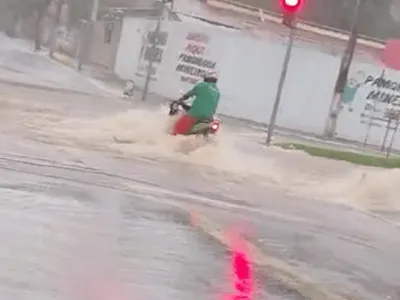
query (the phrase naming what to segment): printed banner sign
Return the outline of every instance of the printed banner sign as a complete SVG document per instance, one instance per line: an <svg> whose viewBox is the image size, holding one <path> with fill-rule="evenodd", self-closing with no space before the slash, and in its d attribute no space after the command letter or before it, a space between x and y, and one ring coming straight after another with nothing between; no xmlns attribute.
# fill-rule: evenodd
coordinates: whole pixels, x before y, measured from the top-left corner
<svg viewBox="0 0 400 300"><path fill-rule="evenodd" d="M185 82L189 83L194 84L203 78L204 75L207 71L215 69L216 62L211 59L207 57L207 52L209 44L210 38L206 34L195 32L189 32L186 38L186 43L184 51L179 54L178 60L178 64L175 70L180 74L180 78L181 82Z"/></svg>

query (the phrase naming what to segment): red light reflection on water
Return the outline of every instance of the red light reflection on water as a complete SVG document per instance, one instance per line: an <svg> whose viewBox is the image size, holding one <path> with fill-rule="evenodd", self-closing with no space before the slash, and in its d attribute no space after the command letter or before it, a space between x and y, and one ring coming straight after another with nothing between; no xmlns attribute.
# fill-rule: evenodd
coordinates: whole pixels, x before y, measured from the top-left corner
<svg viewBox="0 0 400 300"><path fill-rule="evenodd" d="M254 279L252 261L250 251L246 242L238 229L231 228L225 232L225 236L228 241L232 256L231 256L229 280L233 293L222 296L224 300L252 300L254 292Z"/></svg>
<svg viewBox="0 0 400 300"><path fill-rule="evenodd" d="M253 269L253 265L250 250L246 241L242 236L243 228L233 226L224 232L224 236L228 244L231 255L228 267L228 281L230 289L230 293L224 293L220 300L254 300L255 284ZM70 275L74 275L68 281L73 300L123 300L128 299L126 292L121 283L113 273L111 269L105 268L102 263L97 264L94 260L92 263L86 263L79 266L81 267ZM198 226L201 221L198 213L191 213L191 225ZM141 299L144 297L137 297Z"/></svg>

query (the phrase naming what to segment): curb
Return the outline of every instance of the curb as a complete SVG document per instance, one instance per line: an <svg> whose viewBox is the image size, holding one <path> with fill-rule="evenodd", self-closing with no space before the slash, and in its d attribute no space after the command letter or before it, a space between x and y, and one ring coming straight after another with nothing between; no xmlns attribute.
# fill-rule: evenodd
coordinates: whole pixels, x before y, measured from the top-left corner
<svg viewBox="0 0 400 300"><path fill-rule="evenodd" d="M75 90L66 88L58 87L46 86L38 84L29 83L10 80L0 78L0 83L8 84L10 85L22 87L32 89L36 89L53 92L69 93L70 94L89 96L104 97L106 97L104 95L93 93Z"/></svg>
<svg viewBox="0 0 400 300"><path fill-rule="evenodd" d="M74 59L67 55L59 52L54 52L52 61L60 64L67 68L72 69L73 69L78 72L89 82L94 85L96 85L99 90L103 89L104 91L104 87L108 85L110 87L105 81L106 80L91 78L90 76L86 76L82 71L77 71L76 65L77 65L76 61ZM110 88L106 89L106 93L110 96L115 97L120 97L122 93L122 90L117 89L119 90L116 92L110 92ZM101 86L103 87L99 87L99 85Z"/></svg>
<svg viewBox="0 0 400 300"><path fill-rule="evenodd" d="M294 268L284 261L270 255L249 241L245 241L252 254L253 262L257 265L275 271L273 277L279 280L284 285L299 292L303 296L311 300L349 300L322 287L322 286L311 279L295 270ZM212 238L224 246L229 248L229 242L221 230L219 230L217 225L213 224L210 220L199 216L191 217L193 226L199 229Z"/></svg>
<svg viewBox="0 0 400 300"><path fill-rule="evenodd" d="M89 92L73 89L62 87L51 86L38 84L34 83L29 83L21 81L16 81L3 78L0 78L0 83L33 89L37 89L46 91L66 93L78 95L92 96L96 96L100 97L104 96L93 92ZM54 55L54 59L50 59L49 57L45 56L43 57L52 61L57 62L65 66L70 68L72 66L71 59L65 55L62 54L55 51Z"/></svg>
<svg viewBox="0 0 400 300"><path fill-rule="evenodd" d="M53 56L54 60L66 66L71 67L75 67L75 63L76 64L74 60L68 56L62 53L58 52L54 52Z"/></svg>

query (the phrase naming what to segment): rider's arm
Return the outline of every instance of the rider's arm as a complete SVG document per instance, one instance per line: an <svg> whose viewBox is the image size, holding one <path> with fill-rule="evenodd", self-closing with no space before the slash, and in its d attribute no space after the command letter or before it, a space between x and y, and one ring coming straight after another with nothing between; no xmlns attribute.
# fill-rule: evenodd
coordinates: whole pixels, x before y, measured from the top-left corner
<svg viewBox="0 0 400 300"><path fill-rule="evenodd" d="M197 93L198 88L199 84L196 85L189 91L180 98L179 101L184 101L196 95Z"/></svg>
<svg viewBox="0 0 400 300"><path fill-rule="evenodd" d="M180 97L178 101L184 101L190 98L195 95L192 90L188 92L181 97Z"/></svg>

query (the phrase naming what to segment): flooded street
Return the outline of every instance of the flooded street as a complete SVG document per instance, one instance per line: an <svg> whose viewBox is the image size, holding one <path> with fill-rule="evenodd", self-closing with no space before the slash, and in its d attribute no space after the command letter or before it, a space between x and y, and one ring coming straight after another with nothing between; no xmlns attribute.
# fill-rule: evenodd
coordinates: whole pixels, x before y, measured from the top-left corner
<svg viewBox="0 0 400 300"><path fill-rule="evenodd" d="M222 245L210 238L211 234L193 226L192 214L199 214L211 220L215 229L222 231L232 227L245 227L251 241L275 259L284 262L292 272L309 278L318 286L325 286L333 293L349 299L399 299L400 275L396 263L400 258L400 240L397 213L400 208L397 185L400 172L357 167L348 164L308 157L303 152L261 147L257 140L261 138L247 129L224 125L219 139L187 155L179 150L186 139L172 138L165 134L165 108L126 101L105 94L70 70L48 61L52 68L58 70L62 79L53 78L59 87L67 88L79 81L79 88L96 92L97 96L29 87L0 82L0 196L3 201L0 207L0 234L4 241L0 250L0 297L6 299L105 299L186 299L194 296L200 299L225 299L232 283L229 273L230 255ZM292 277L291 284L276 276L279 270L257 266L256 279L256 299L318 299L312 292L302 296L293 286L301 283ZM3 58L2 68L19 65ZM44 77L43 72L36 78L46 85ZM64 70L73 79L65 81Z"/></svg>
<svg viewBox="0 0 400 300"><path fill-rule="evenodd" d="M228 254L221 245L212 241L203 233L191 226L188 210L163 196L162 190L142 179L135 180L112 172L112 158L102 162L109 166L103 170L78 163L64 163L71 160L62 150L47 146L26 142L21 145L3 137L6 147L14 149L13 153L2 150L0 156L0 169L1 179L0 194L4 202L0 209L0 233L5 244L0 250L0 261L3 267L0 273L0 295L8 299L19 299L27 297L31 299L109 299L128 299L139 296L146 299L186 299L194 294L202 299L217 299L229 292L230 279L226 272L230 263ZM260 283L257 294L260 299L282 299L304 299L295 292L287 290L282 284L272 278ZM27 150L34 145L41 148L44 158L38 158ZM124 162L125 166L155 168L139 161ZM102 158L95 153L91 153L93 161ZM116 160L115 166L123 162ZM85 293L94 294L88 298ZM60 161L54 161L55 155Z"/></svg>
<svg viewBox="0 0 400 300"><path fill-rule="evenodd" d="M184 215L168 206L145 201L138 196L130 195L110 189L99 187L90 187L61 180L51 180L35 175L24 175L2 171L2 178L10 178L2 184L1 195L9 200L1 209L1 233L7 247L2 247L0 259L2 264L0 291L2 297L9 299L20 299L28 296L32 299L52 299L60 297L61 292L78 292L70 280L77 279L82 280L79 284L100 296L104 279L113 291L113 298L122 292L128 293L122 300L138 296L149 299L186 299L192 292L206 299L213 299L210 295L221 289L223 264L223 257L218 249L214 249L203 242L198 234L189 228Z"/></svg>

